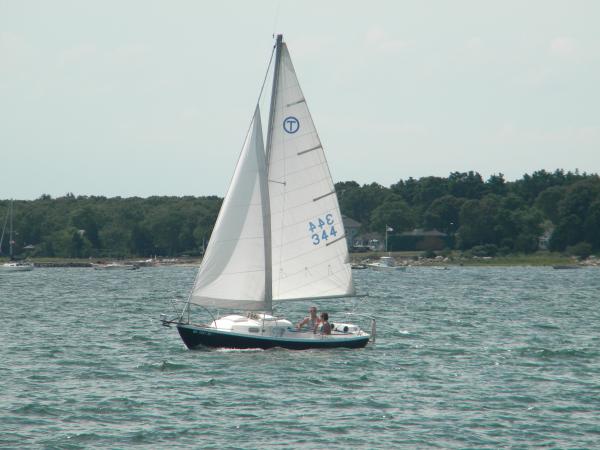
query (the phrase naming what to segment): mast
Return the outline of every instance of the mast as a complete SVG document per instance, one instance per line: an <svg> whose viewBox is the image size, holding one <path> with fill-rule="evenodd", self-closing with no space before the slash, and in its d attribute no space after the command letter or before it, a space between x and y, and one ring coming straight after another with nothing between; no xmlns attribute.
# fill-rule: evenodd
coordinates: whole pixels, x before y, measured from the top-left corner
<svg viewBox="0 0 600 450"><path fill-rule="evenodd" d="M5 219L1 235L0 236L0 254L2 254L2 251L3 241L7 225L8 225L9 216L10 212L10 202L6 212Z"/></svg>
<svg viewBox="0 0 600 450"><path fill-rule="evenodd" d="M10 207L10 218L9 239L9 253L10 259L12 262L13 258L13 222L14 204L14 200L11 200Z"/></svg>
<svg viewBox="0 0 600 450"><path fill-rule="evenodd" d="M269 114L269 118L267 135L266 154L266 162L268 167L270 163L270 159L272 144L272 140L276 103L277 98L276 94L278 89L279 81L279 70L281 62L281 50L283 42L283 35L278 34L275 46L275 58L273 82Z"/></svg>
<svg viewBox="0 0 600 450"><path fill-rule="evenodd" d="M264 244L265 274L265 309L272 312L272 249L271 226L271 219L269 189L268 185L269 181L269 170L276 105L281 59L281 50L283 42L283 38L282 34L278 34L276 39L275 50L275 59L273 80L267 133L266 154L266 173L263 197L263 211L264 215L263 220Z"/></svg>

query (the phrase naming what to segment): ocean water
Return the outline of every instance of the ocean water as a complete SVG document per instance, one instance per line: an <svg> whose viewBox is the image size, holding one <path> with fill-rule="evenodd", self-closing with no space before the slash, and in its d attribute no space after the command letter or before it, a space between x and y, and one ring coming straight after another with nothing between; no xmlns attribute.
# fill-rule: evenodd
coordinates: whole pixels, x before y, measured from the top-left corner
<svg viewBox="0 0 600 450"><path fill-rule="evenodd" d="M600 448L600 268L558 271L550 268L454 268L444 271L416 267L397 273L355 271L356 288L367 298L315 303L335 321L345 319L341 312L351 310L377 316L377 343L362 350L268 351L188 351L174 329L160 326L159 313L171 313L170 298L184 298L195 274L194 268L164 267L119 272L84 269L37 269L30 273L0 274L0 447L7 448L527 448L534 446L566 448ZM277 312L297 321L305 315L309 303L283 303Z"/></svg>

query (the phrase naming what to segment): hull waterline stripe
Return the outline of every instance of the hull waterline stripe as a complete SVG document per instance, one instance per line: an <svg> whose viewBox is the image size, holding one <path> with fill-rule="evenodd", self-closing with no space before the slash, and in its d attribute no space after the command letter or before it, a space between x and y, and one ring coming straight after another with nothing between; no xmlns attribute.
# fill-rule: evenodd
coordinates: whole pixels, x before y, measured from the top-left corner
<svg viewBox="0 0 600 450"><path fill-rule="evenodd" d="M318 149L323 147L320 145L314 147L298 152L297 155L299 156Z"/></svg>
<svg viewBox="0 0 600 450"><path fill-rule="evenodd" d="M313 338L279 337L273 336L253 335L215 328L207 327L200 327L193 325L182 324L177 326L192 331L197 330L209 334L247 338L255 340L286 342L290 341L293 342L310 343L327 341L332 342L358 341L370 338L370 335L366 332L362 335L328 335L330 336L317 335ZM340 336L338 337L330 337L332 336Z"/></svg>

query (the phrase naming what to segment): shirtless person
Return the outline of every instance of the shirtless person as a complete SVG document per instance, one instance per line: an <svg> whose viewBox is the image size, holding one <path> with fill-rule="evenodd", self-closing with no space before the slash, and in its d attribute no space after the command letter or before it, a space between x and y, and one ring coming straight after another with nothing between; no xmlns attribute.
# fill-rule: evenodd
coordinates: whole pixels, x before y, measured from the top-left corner
<svg viewBox="0 0 600 450"><path fill-rule="evenodd" d="M302 327L306 327L310 330L313 330L321 322L317 315L317 308L313 305L309 310L310 315L306 317L300 322L298 324L296 328L301 329Z"/></svg>

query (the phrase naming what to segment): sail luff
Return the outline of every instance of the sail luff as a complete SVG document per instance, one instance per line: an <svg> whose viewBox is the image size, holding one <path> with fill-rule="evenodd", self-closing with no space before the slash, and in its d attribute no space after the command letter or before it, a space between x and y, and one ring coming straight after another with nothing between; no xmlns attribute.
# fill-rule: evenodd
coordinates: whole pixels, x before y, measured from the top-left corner
<svg viewBox="0 0 600 450"><path fill-rule="evenodd" d="M275 57L274 72L272 87L271 98L269 113L269 118L267 135L266 152L267 174L268 176L268 170L272 149L273 134L278 87L279 87L279 74L281 62L281 52L283 37L280 33L277 37L275 52L276 51Z"/></svg>

